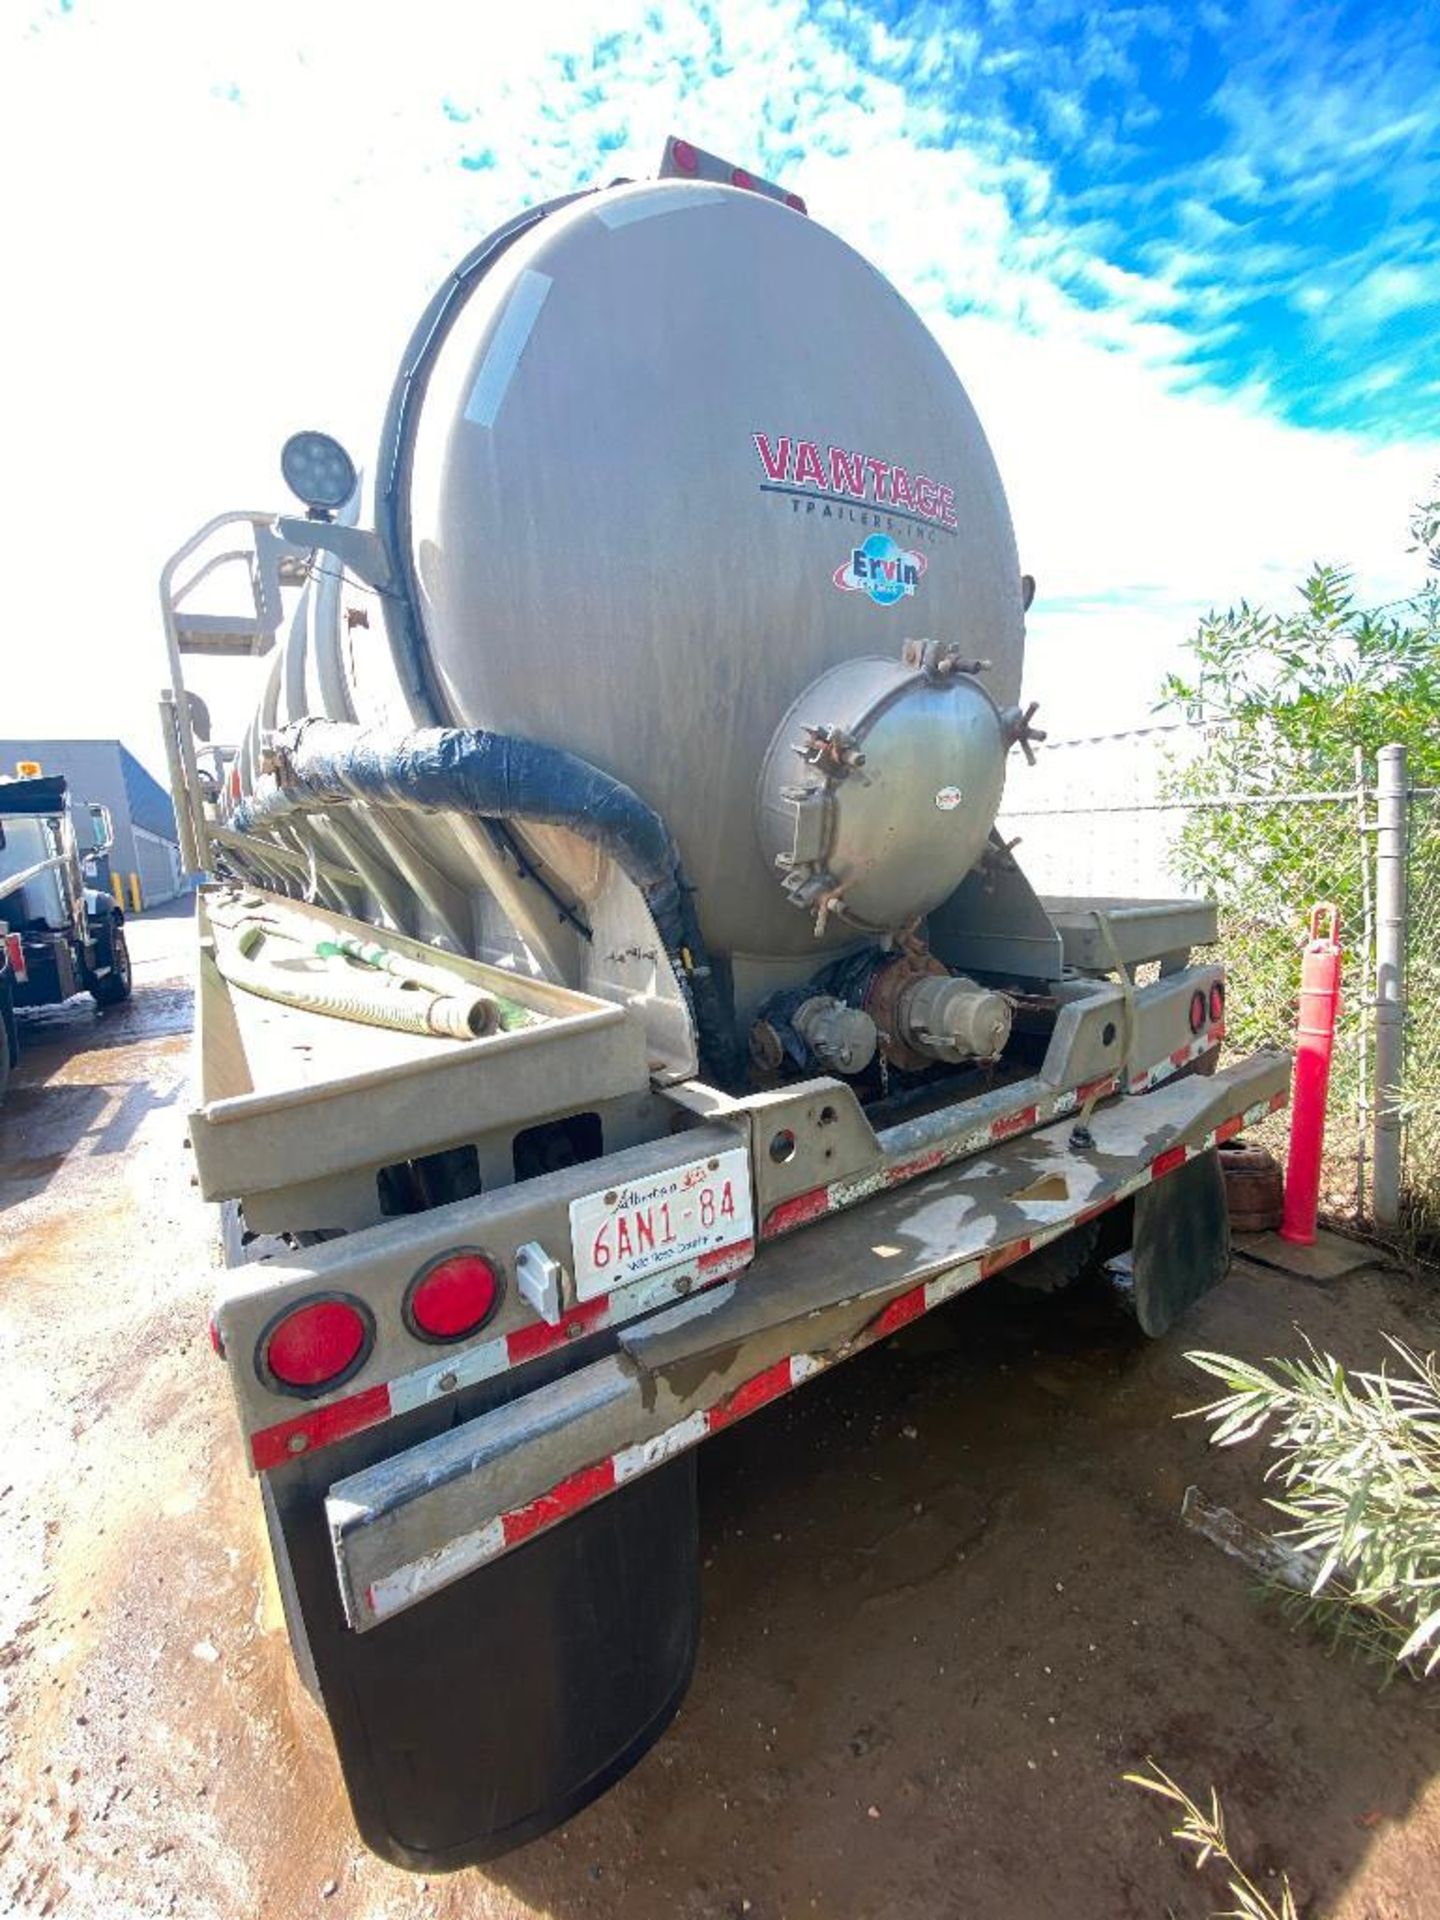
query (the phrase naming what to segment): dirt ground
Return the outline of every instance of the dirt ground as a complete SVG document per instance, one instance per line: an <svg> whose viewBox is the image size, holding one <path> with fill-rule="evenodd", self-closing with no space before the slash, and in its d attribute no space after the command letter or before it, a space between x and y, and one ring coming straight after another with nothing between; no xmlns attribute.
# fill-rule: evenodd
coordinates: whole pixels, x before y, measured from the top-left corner
<svg viewBox="0 0 1440 1920"><path fill-rule="evenodd" d="M0 1118L0 1908L25 1916L462 1916L973 1917L977 1920L1161 1920L1227 1905L1166 1840L1164 1809L1120 1780L1149 1754L1196 1792L1219 1786L1235 1839L1261 1874L1287 1867L1305 1913L1351 1920L1414 1920L1440 1913L1440 1688L1377 1681L1259 1602L1243 1569L1179 1524L1187 1484L1258 1517L1257 1453L1211 1454L1201 1427L1172 1417L1206 1396L1187 1343L1259 1355L1293 1348L1297 1323L1349 1361L1375 1360L1381 1327L1435 1346L1438 1297L1421 1281L1379 1269L1321 1288L1244 1263L1171 1343L1146 1344L1106 1298L1015 1298L984 1288L709 1444L700 1458L706 1619L698 1671L680 1719L632 1775L569 1827L490 1868L427 1881L388 1868L361 1849L346 1809L325 1726L294 1680L264 1571L255 1501L205 1328L216 1251L184 1154L189 1016L184 918L146 915L131 930L138 985L132 1006L98 1018L85 1000L26 1020L26 1057Z"/></svg>

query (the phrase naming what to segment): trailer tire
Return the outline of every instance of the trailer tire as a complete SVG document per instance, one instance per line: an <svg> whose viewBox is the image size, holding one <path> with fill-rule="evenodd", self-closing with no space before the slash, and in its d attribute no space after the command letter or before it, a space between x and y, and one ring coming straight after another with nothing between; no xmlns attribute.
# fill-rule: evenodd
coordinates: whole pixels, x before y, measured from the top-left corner
<svg viewBox="0 0 1440 1920"><path fill-rule="evenodd" d="M1100 1224L1097 1220L1072 1229L1012 1266L1004 1275L1004 1282L1019 1290L1047 1294L1058 1293L1095 1276L1103 1269L1100 1254Z"/></svg>
<svg viewBox="0 0 1440 1920"><path fill-rule="evenodd" d="M125 933L119 924L112 922L109 930L110 972L94 980L90 990L98 1007L105 1008L121 1004L130 998L133 984L131 963Z"/></svg>

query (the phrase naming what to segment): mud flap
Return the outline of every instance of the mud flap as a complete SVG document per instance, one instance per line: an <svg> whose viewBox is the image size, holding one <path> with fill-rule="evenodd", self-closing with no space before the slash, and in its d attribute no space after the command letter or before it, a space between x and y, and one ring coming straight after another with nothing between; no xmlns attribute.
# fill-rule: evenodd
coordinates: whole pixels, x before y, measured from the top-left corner
<svg viewBox="0 0 1440 1920"><path fill-rule="evenodd" d="M321 1501L300 1491L275 1503L321 1697L332 1727L356 1822L368 1847L396 1865L429 1872L491 1860L567 1819L624 1775L669 1724L688 1687L699 1636L696 1465L691 1454L640 1478L528 1543L363 1635L344 1625Z"/></svg>
<svg viewBox="0 0 1440 1920"><path fill-rule="evenodd" d="M1213 1148L1143 1189L1135 1196L1132 1256L1135 1312L1142 1330L1152 1338L1165 1334L1181 1314L1224 1278L1230 1263L1230 1233L1223 1176L1217 1152Z"/></svg>

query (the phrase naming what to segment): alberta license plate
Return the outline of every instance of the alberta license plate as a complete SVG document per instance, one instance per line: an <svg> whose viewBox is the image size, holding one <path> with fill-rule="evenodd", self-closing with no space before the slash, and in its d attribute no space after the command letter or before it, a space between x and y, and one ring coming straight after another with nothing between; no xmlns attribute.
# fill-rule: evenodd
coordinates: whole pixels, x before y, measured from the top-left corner
<svg viewBox="0 0 1440 1920"><path fill-rule="evenodd" d="M570 1219L578 1299L594 1298L639 1279L695 1262L702 1256L740 1245L753 1239L753 1213L747 1152L742 1147L572 1201Z"/></svg>

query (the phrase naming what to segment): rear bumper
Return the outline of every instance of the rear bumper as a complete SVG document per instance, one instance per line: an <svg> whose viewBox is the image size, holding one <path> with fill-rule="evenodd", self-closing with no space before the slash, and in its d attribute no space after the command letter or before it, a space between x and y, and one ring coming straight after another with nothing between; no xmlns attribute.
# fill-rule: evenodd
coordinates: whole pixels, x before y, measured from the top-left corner
<svg viewBox="0 0 1440 1920"><path fill-rule="evenodd" d="M703 1439L1183 1166L1286 1101L1290 1058L1261 1054L1212 1077L1180 1078L1141 1099L1122 1099L1090 1116L1088 1146L1072 1146L1073 1116L829 1217L763 1248L746 1274L622 1330L613 1353L334 1483L324 1506L347 1625L365 1633L694 1446Z"/></svg>

